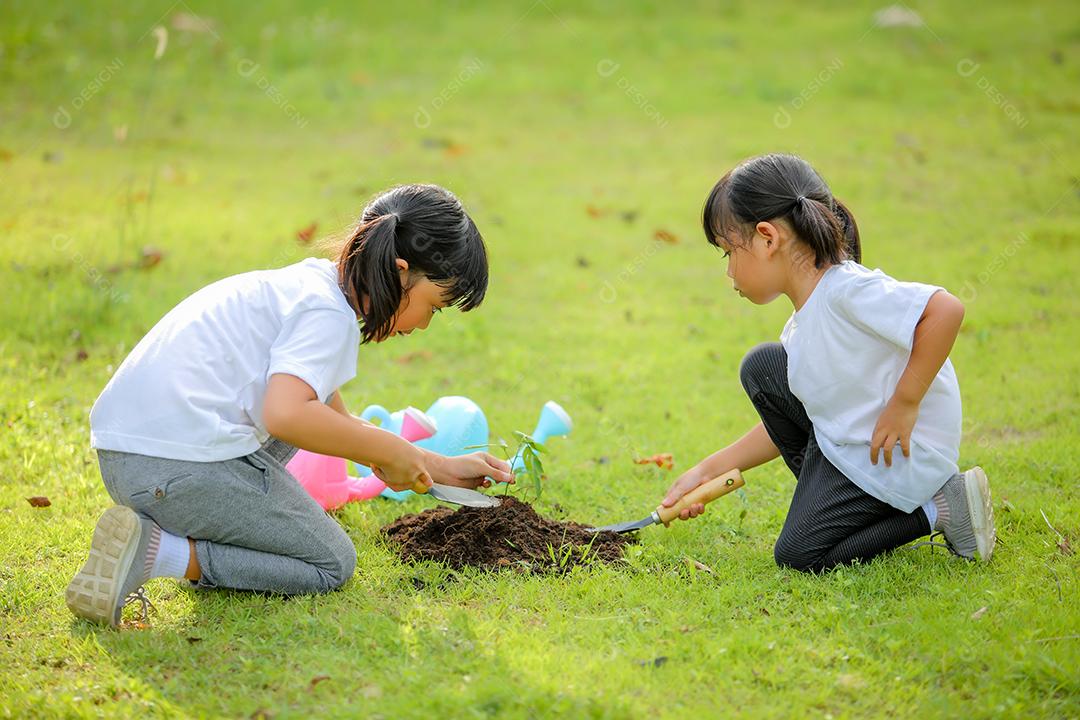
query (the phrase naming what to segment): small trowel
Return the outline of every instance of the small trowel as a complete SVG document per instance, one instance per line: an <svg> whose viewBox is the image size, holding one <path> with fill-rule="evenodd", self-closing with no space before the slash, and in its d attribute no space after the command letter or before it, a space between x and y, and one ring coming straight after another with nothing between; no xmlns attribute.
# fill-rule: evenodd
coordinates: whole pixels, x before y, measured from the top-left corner
<svg viewBox="0 0 1080 720"><path fill-rule="evenodd" d="M438 500L464 506L485 508L496 507L500 505L499 498L490 496L477 491L465 488L434 483L429 487L420 481L411 489L418 494L427 494Z"/></svg>
<svg viewBox="0 0 1080 720"><path fill-rule="evenodd" d="M605 531L619 533L633 532L653 524L662 523L666 526L680 515L681 511L697 503L706 504L745 485L739 469L735 469L702 484L685 495L672 507L659 506L648 516L641 520L621 523L597 528L589 528L591 532Z"/></svg>

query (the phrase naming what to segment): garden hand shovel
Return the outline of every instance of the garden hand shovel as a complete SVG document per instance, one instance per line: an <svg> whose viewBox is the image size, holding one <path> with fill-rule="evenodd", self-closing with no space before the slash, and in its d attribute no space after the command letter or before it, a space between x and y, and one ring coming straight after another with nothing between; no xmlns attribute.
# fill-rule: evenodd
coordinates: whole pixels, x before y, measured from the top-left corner
<svg viewBox="0 0 1080 720"><path fill-rule="evenodd" d="M471 489L434 483L429 487L421 481L417 481L412 490L418 494L428 494L435 499L454 504L472 507L490 508L500 506L499 498L490 496Z"/></svg>
<svg viewBox="0 0 1080 720"><path fill-rule="evenodd" d="M596 528L589 528L591 532L605 531L619 533L626 533L635 531L656 523L663 523L666 527L673 520L678 518L681 511L697 503L706 504L741 487L745 484L739 470L735 469L702 484L685 495L671 507L660 506L645 519Z"/></svg>

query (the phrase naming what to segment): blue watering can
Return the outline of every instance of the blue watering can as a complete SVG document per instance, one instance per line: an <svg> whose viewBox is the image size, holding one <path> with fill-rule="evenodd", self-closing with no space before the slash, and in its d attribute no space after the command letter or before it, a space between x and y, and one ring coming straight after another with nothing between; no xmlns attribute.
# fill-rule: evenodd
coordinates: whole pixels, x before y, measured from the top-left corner
<svg viewBox="0 0 1080 720"><path fill-rule="evenodd" d="M487 420L479 406L467 398L459 396L448 396L439 399L424 413L438 430L433 436L414 442L418 447L447 456L461 455L474 451L469 447L488 443L489 433ZM405 410L392 413L382 406L372 404L361 413L362 418L369 421L378 418L381 427L397 434L401 433ZM396 491L386 488L381 496L401 501L414 494L410 490ZM355 470L363 477L371 474L370 468L354 463Z"/></svg>
<svg viewBox="0 0 1080 720"><path fill-rule="evenodd" d="M476 403L462 396L441 397L424 413L438 430L431 436L415 442L418 447L447 456L454 456L466 454L489 442L489 427L484 413ZM572 420L566 411L556 402L548 401L543 407L536 427L530 436L539 443L546 443L550 438L568 435L572 429ZM392 413L380 405L370 405L361 414L362 418L369 421L378 419L382 428L400 434L406 410ZM387 488L380 493L382 497L402 501L414 494L409 490L397 492ZM525 469L521 451L511 460L512 472L519 472ZM353 463L355 470L364 478L372 473L369 468Z"/></svg>

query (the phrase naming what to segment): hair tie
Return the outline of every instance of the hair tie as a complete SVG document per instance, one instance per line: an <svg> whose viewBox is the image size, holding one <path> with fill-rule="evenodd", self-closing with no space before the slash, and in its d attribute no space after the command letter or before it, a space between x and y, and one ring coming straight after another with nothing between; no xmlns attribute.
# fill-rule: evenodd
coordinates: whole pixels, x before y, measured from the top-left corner
<svg viewBox="0 0 1080 720"><path fill-rule="evenodd" d="M807 196L803 195L799 195L796 199L796 203L799 204L807 200Z"/></svg>

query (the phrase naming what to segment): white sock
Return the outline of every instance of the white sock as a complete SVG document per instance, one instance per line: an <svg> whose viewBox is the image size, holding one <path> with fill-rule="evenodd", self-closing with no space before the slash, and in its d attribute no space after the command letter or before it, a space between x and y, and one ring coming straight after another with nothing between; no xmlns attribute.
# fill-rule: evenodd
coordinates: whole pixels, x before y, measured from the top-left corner
<svg viewBox="0 0 1080 720"><path fill-rule="evenodd" d="M938 509L933 499L931 499L921 506L925 513L932 531L935 531L935 526L938 516Z"/></svg>
<svg viewBox="0 0 1080 720"><path fill-rule="evenodd" d="M187 538L176 536L161 529L159 544L149 577L170 577L183 579L186 573L190 558L190 546Z"/></svg>

